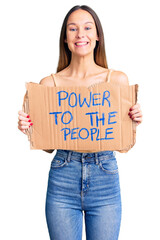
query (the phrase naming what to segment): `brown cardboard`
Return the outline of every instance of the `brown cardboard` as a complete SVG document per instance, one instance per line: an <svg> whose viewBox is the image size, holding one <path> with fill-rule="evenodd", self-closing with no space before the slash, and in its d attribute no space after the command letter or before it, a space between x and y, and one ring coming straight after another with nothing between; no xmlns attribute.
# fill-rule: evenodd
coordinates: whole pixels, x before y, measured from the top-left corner
<svg viewBox="0 0 160 240"><path fill-rule="evenodd" d="M138 85L127 86L104 82L96 84L88 88L86 87L50 87L31 82L26 84L27 91L23 103L23 111L30 115L33 124L27 132L28 137L31 149L56 149L81 150L94 150L95 152L107 150L115 151L126 152L135 144L136 132L136 124L128 117L129 108L135 104L137 100ZM91 103L89 107L82 101L86 98L87 104Z"/></svg>

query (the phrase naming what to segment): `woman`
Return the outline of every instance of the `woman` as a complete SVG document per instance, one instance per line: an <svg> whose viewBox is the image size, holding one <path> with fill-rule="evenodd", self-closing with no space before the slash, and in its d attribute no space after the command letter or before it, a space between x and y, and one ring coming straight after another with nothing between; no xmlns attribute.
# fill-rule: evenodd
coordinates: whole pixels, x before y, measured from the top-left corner
<svg viewBox="0 0 160 240"><path fill-rule="evenodd" d="M98 152L90 151L82 151L62 150L58 149L54 158L51 163L48 182L48 186L46 200L46 217L50 238L56 240L78 240L82 239L82 230L83 210L85 215L86 236L87 240L117 240L119 235L121 216L121 198L117 162L115 156L115 152L111 151L102 151ZM108 69L105 52L103 31L97 15L92 9L86 6L75 6L69 11L64 20L61 31L60 40L60 54L57 73L44 78L39 83L47 86L84 86L89 87L104 81L116 82L118 84L128 85L128 79L125 73L118 71L112 71ZM19 118L18 127L23 133L33 124L25 112L19 111ZM139 125L142 121L142 115L139 104L135 104L129 110L129 116ZM53 150L47 150L47 152L53 152Z"/></svg>

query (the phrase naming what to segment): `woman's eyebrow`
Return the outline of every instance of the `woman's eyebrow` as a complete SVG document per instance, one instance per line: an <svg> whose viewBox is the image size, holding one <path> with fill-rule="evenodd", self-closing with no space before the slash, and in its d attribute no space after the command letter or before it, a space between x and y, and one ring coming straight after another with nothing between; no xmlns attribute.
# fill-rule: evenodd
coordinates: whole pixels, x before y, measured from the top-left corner
<svg viewBox="0 0 160 240"><path fill-rule="evenodd" d="M76 25L76 23L71 23L67 24L67 26L72 25ZM88 22L90 21L83 23L85 24L89 23L93 24L93 22Z"/></svg>
<svg viewBox="0 0 160 240"><path fill-rule="evenodd" d="M90 23L95 24L92 22L87 21L89 22L85 22L85 24Z"/></svg>
<svg viewBox="0 0 160 240"><path fill-rule="evenodd" d="M67 24L67 26L72 25L77 25L74 23L71 23Z"/></svg>

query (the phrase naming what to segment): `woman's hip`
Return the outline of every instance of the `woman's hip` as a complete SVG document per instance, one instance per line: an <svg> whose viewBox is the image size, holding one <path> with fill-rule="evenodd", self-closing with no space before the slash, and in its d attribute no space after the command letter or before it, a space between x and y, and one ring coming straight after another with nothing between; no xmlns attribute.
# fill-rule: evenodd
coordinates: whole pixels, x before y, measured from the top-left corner
<svg viewBox="0 0 160 240"><path fill-rule="evenodd" d="M81 205L83 209L90 207L105 205L110 204L120 204L120 194L119 173L118 168L117 161L115 157L115 152L111 151L107 151L91 153L84 153L76 152L68 150L57 150L57 152L53 159L51 163L49 174L48 185L48 194L51 200L69 202L67 203L75 205L75 207L81 207Z"/></svg>

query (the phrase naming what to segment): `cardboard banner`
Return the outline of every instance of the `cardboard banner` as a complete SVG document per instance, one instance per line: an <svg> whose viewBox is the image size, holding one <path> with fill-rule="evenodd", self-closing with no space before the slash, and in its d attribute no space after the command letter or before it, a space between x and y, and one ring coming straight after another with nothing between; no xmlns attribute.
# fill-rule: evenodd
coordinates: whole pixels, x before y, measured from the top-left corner
<svg viewBox="0 0 160 240"><path fill-rule="evenodd" d="M23 104L23 111L29 115L33 123L27 133L31 149L56 149L81 150L94 150L95 152L109 150L114 151L127 152L135 144L136 128L136 124L128 117L129 108L135 104L137 100L138 85L126 86L114 84L112 83L102 82L89 88L85 87L49 87L35 83L26 83L27 90Z"/></svg>

